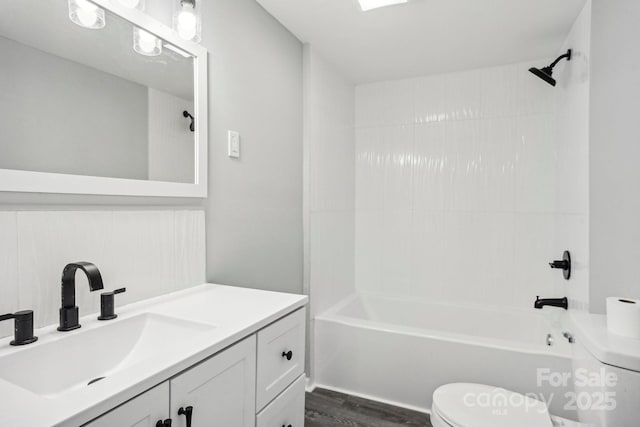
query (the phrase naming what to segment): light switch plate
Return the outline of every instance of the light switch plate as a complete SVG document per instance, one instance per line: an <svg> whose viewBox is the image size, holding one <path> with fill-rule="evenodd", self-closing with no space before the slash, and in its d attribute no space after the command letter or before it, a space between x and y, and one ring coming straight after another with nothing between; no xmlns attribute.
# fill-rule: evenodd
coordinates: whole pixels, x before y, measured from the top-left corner
<svg viewBox="0 0 640 427"><path fill-rule="evenodd" d="M239 132L233 131L228 131L228 157L233 158L240 158L240 136Z"/></svg>

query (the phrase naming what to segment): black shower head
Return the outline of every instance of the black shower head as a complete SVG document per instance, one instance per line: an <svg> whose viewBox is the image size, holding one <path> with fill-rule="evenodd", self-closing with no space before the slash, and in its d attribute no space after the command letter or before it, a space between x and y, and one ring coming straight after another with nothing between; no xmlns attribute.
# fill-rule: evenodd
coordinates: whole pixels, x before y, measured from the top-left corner
<svg viewBox="0 0 640 427"><path fill-rule="evenodd" d="M550 85L555 86L557 81L552 77L553 69L557 64L561 60L565 58L569 61L571 60L572 51L569 49L566 54L559 57L548 66L541 68L537 68L533 67L529 69L531 73L542 79Z"/></svg>
<svg viewBox="0 0 640 427"><path fill-rule="evenodd" d="M533 67L529 69L529 71L538 77L542 79L551 85L554 86L556 85L556 81L552 76L552 68L550 67L544 67L540 69L538 68Z"/></svg>

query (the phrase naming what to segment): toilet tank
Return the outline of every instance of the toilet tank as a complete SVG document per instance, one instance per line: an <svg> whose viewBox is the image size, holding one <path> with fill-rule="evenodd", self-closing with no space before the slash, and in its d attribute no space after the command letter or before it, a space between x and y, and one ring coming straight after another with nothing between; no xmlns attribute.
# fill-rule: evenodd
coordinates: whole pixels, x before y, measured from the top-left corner
<svg viewBox="0 0 640 427"><path fill-rule="evenodd" d="M586 324L575 323L575 341L573 347L573 370L572 374L573 392L564 397L566 407L576 409L580 422L597 427L638 427L640 423L640 341L610 335L606 329L606 322L603 316L585 314Z"/></svg>

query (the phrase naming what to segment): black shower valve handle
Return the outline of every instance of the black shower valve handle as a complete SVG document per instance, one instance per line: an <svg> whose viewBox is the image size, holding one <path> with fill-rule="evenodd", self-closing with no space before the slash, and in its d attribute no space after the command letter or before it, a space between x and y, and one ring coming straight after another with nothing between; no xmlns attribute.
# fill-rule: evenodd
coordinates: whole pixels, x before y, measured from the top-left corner
<svg viewBox="0 0 640 427"><path fill-rule="evenodd" d="M564 251L563 255L562 260L555 260L549 263L550 267L553 269L559 269L563 271L563 275L566 280L570 280L572 269L572 265L571 256L569 251Z"/></svg>
<svg viewBox="0 0 640 427"><path fill-rule="evenodd" d="M565 270L569 268L569 264L567 261L561 260L556 260L554 261L549 263L550 267L554 269L560 269Z"/></svg>

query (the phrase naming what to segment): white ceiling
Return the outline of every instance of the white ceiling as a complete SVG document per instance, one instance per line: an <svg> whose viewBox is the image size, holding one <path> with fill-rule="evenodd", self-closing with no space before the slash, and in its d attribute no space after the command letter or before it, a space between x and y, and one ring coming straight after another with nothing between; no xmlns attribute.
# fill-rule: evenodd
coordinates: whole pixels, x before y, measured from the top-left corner
<svg viewBox="0 0 640 427"><path fill-rule="evenodd" d="M356 0L257 0L260 4L303 42L310 44L357 83L395 79L520 62L556 56L575 19L584 5L586 0L411 0L406 4L362 12Z"/></svg>

